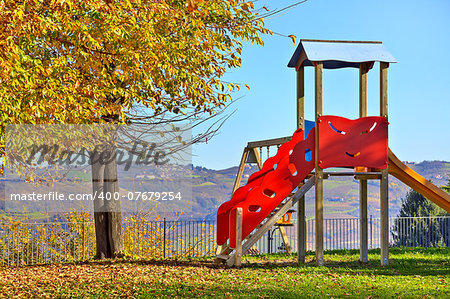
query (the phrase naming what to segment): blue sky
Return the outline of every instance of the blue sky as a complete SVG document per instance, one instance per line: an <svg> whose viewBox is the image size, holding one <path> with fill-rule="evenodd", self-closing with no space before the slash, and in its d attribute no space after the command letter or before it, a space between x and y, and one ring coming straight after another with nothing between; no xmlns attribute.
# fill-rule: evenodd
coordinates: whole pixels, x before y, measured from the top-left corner
<svg viewBox="0 0 450 299"><path fill-rule="evenodd" d="M374 1L346 0L338 1L311 0L265 22L266 26L275 32L286 35L293 34L297 39L376 40L382 42L399 62L389 67L389 146L400 159L419 162L425 160L450 160L450 135L449 131L450 105L450 0L414 1ZM232 105L236 111L221 129L220 134L206 144L195 145L193 149L193 164L215 169L221 169L238 165L246 142L292 135L295 129L295 71L286 66L296 47L289 38L273 35L263 37L266 46L245 45L240 69L231 69L224 80L249 84L251 90L235 94L235 98L243 96ZM351 118L358 118L358 69L325 70L323 87L324 105L324 114L331 114ZM368 115L379 115L379 63L368 74ZM306 68L306 118L314 120L314 97L313 68ZM255 2L266 6L270 9L282 8L295 1L268 0Z"/></svg>

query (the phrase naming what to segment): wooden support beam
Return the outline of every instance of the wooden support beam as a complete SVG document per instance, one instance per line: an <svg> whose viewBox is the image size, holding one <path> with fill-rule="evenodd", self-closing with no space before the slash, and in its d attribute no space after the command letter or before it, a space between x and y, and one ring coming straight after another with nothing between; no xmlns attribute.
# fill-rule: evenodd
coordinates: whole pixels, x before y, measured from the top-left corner
<svg viewBox="0 0 450 299"><path fill-rule="evenodd" d="M282 226L277 227L279 228L280 234L286 250L286 253L291 254L292 254L292 250L290 244L285 228Z"/></svg>
<svg viewBox="0 0 450 299"><path fill-rule="evenodd" d="M358 174L353 177L357 180L366 180L364 181L371 180L377 180L381 179L381 173L376 173L378 174Z"/></svg>
<svg viewBox="0 0 450 299"><path fill-rule="evenodd" d="M388 188L388 173L387 169L382 171L382 176L380 186L380 210L381 224L380 222L381 227L380 231L381 231L380 235L381 241L381 265L388 265L389 261L389 211Z"/></svg>
<svg viewBox="0 0 450 299"><path fill-rule="evenodd" d="M323 170L319 166L319 147L318 118L323 114L323 97L322 92L323 66L323 62L316 62L315 67L315 119L316 123L315 130L315 197L315 229L316 227L315 244L316 264L321 267L324 263L323 256L324 247L323 234L324 227L323 226Z"/></svg>
<svg viewBox="0 0 450 299"><path fill-rule="evenodd" d="M233 188L233 193L239 188L242 178L243 173L245 166L245 162L247 158L248 154L248 148L244 148L243 154L241 159L238 171Z"/></svg>
<svg viewBox="0 0 450 299"><path fill-rule="evenodd" d="M283 137L279 138L271 139L256 141L248 142L247 146L248 148L263 147L276 145L280 145L291 140L292 138L292 136L287 136L289 137Z"/></svg>
<svg viewBox="0 0 450 299"><path fill-rule="evenodd" d="M243 210L240 206L236 210L236 236L235 261L234 265L237 267L241 267L242 263L242 256L243 252L242 245L242 226L243 214Z"/></svg>
<svg viewBox="0 0 450 299"><path fill-rule="evenodd" d="M219 247L221 248L220 252L218 249L216 252L216 257L214 261L214 264L221 264L226 261L229 258L229 254L233 251L233 249L229 247L227 243Z"/></svg>
<svg viewBox="0 0 450 299"><path fill-rule="evenodd" d="M253 148L250 150L252 150L256 158L257 163L259 170L261 170L263 166L263 165L259 152L257 148Z"/></svg>
<svg viewBox="0 0 450 299"><path fill-rule="evenodd" d="M388 179L388 167L382 170L382 174L380 186L380 209L381 227L380 231L381 245L381 265L388 265L389 261L389 216ZM388 71L389 63L380 62L380 115L388 119ZM386 153L388 150L386 147Z"/></svg>
<svg viewBox="0 0 450 299"><path fill-rule="evenodd" d="M389 63L381 62L380 63L380 115L384 117L388 118L388 73Z"/></svg>
<svg viewBox="0 0 450 299"><path fill-rule="evenodd" d="M362 63L360 64L359 75L359 117L366 117L367 115L367 76L369 69L369 67L367 63Z"/></svg>
<svg viewBox="0 0 450 299"><path fill-rule="evenodd" d="M297 251L298 263L304 263L306 254L306 237L305 230L306 226L305 219L305 196L302 196L299 200L297 204ZM305 119L304 115L305 103L305 90L304 67L302 64L297 71L297 128L305 129Z"/></svg>
<svg viewBox="0 0 450 299"><path fill-rule="evenodd" d="M324 170L324 175L332 177L333 176L353 176L364 177L362 176L373 177L375 180L380 174L380 172L325 172Z"/></svg>
<svg viewBox="0 0 450 299"><path fill-rule="evenodd" d="M368 195L367 190L367 180L360 180L360 188L359 192L360 196L360 262L364 263L368 262L368 228L367 207L368 209L367 203L367 199Z"/></svg>
<svg viewBox="0 0 450 299"><path fill-rule="evenodd" d="M363 178L359 181L360 207L360 262L365 263L368 261L368 233L367 210L367 203L368 199L367 188L367 179ZM367 117L367 74L369 70L369 67L367 63L360 63L359 82L359 117Z"/></svg>
<svg viewBox="0 0 450 299"><path fill-rule="evenodd" d="M305 196L303 196L299 199L297 209L297 247L298 259L298 263L305 263L306 251L306 222L305 218L306 214L305 209Z"/></svg>
<svg viewBox="0 0 450 299"><path fill-rule="evenodd" d="M297 74L297 128L300 128L304 130L305 126L304 111L305 106L304 99L305 101L304 74L304 67L303 65L298 69Z"/></svg>

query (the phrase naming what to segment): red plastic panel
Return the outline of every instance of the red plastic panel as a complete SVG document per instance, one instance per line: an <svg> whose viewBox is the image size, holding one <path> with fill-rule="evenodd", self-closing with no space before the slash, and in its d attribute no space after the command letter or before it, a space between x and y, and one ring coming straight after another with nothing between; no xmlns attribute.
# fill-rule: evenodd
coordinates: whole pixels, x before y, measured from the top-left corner
<svg viewBox="0 0 450 299"><path fill-rule="evenodd" d="M234 248L236 239L236 209L239 207L243 208L243 219L242 238L244 238L252 232L270 212L274 210L282 200L288 196L314 168L314 157L306 162L305 153L309 151L314 152L314 131L311 131L307 139L297 142L291 151L284 155L273 169L265 174L260 185L248 190L245 200L240 202L233 207L229 216L229 229L230 247Z"/></svg>
<svg viewBox="0 0 450 299"><path fill-rule="evenodd" d="M374 116L361 118L352 120L337 116L328 116L321 116L318 121L319 139L319 159L318 164L321 168L336 167L355 167L359 166L366 167L383 169L387 167L387 129L388 123L386 118Z"/></svg>
<svg viewBox="0 0 450 299"><path fill-rule="evenodd" d="M248 180L247 184L237 189L230 201L223 203L219 208L217 214L217 243L220 245L224 244L229 237L229 226L230 212L232 208L245 199L249 191L261 184L265 175L274 170L274 165L278 164L282 158L286 157L298 142L304 140L304 131L299 129L294 134L291 140L280 146L276 155L266 160L261 170L252 174Z"/></svg>

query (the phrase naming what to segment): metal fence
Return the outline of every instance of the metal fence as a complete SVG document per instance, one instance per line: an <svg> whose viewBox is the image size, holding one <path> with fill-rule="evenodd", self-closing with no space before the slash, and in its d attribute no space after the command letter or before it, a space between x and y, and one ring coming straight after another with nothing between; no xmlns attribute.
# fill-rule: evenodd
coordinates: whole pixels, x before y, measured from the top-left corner
<svg viewBox="0 0 450 299"><path fill-rule="evenodd" d="M216 244L215 241L215 221L164 221L153 221L142 223L124 223L124 230L125 234L124 243L126 252L131 255L147 258L151 257L166 258L184 256L198 257L212 255L215 253Z"/></svg>
<svg viewBox="0 0 450 299"><path fill-rule="evenodd" d="M0 227L0 264L5 265L27 265L34 264L68 262L92 259L95 255L95 231L93 222L54 222L33 224L13 223ZM216 221L142 221L124 222L124 239L125 255L141 258L150 258L197 257L214 255L216 246L215 239ZM450 246L450 217L405 217L405 218L390 218L390 246L427 247ZM359 218L354 218L324 219L324 246L325 250L342 249L359 249ZM285 247L277 227L273 227L254 245L259 253L268 253L283 252ZM368 234L369 248L380 248L380 219L371 217L368 220ZM307 220L307 250L314 251L315 243L315 220ZM297 229L295 224L285 228L291 247L295 251L297 247Z"/></svg>
<svg viewBox="0 0 450 299"><path fill-rule="evenodd" d="M393 217L389 219L390 238L389 242L391 247L450 247L450 216L438 216L434 217ZM360 249L360 222L359 218L338 218L336 219L324 219L324 250L351 249ZM284 249L284 244L277 227L273 227L264 237L257 242L256 246L260 253L267 253L282 252ZM371 216L368 219L368 243L369 249L380 248L381 241L380 236L380 218L375 218ZM309 251L315 251L315 219L306 220L306 249ZM294 222L294 226L285 227L286 232L293 251L297 250L297 227Z"/></svg>

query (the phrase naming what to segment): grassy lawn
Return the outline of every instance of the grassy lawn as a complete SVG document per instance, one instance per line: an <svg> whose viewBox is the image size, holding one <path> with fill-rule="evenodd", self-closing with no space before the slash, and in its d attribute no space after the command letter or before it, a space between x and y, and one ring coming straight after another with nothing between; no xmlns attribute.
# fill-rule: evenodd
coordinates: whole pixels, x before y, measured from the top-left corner
<svg viewBox="0 0 450 299"><path fill-rule="evenodd" d="M213 265L210 259L178 260L127 261L123 260L91 262L82 264L45 265L16 268L12 267L0 267L0 297L39 297L107 298L112 297L136 298L155 297L234 297L269 298L328 297L383 298L450 298L450 249L417 249L391 249L390 265L386 267L379 266L379 251L375 250L370 251L370 261L366 266L358 263L358 251L330 251L325 254L326 263L325 267L316 267L313 262L314 254L307 254L307 264L299 266L295 262L295 257L284 255L272 255L249 257L244 257L244 266L240 269L230 269Z"/></svg>

